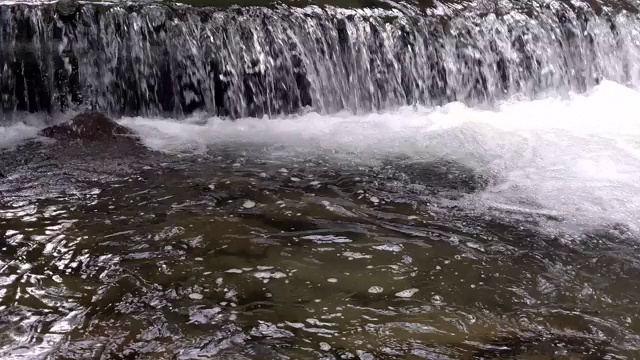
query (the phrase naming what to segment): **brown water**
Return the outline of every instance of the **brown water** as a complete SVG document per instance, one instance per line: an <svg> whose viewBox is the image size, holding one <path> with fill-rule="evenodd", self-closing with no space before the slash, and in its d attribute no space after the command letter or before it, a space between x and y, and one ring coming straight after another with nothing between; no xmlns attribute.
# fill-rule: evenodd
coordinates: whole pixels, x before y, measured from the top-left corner
<svg viewBox="0 0 640 360"><path fill-rule="evenodd" d="M461 209L448 201L483 188L486 176L452 163L412 161L398 157L365 164L333 161L322 157L257 157L250 147L221 147L199 155L167 155L136 147L31 143L1 153L4 177L0 179L0 354L3 359L447 359L631 359L640 357L639 277L638 239L616 227L575 235L551 235L535 230L536 217L512 220Z"/></svg>

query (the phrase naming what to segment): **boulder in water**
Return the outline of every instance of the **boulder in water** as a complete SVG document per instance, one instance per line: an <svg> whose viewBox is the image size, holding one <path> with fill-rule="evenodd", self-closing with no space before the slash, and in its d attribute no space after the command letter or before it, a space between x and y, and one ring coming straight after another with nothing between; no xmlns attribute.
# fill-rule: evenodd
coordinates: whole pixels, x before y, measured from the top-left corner
<svg viewBox="0 0 640 360"><path fill-rule="evenodd" d="M86 112L78 115L66 122L48 127L40 131L39 135L60 140L76 140L99 141L116 141L126 139L131 140L136 138L133 132L128 128L117 123L103 114L98 112Z"/></svg>

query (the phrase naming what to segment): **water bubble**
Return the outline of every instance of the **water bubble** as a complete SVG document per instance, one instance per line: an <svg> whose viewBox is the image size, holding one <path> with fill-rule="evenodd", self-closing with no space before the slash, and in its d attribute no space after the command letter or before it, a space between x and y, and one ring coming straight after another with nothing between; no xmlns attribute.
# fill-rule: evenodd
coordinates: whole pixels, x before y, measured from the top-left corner
<svg viewBox="0 0 640 360"><path fill-rule="evenodd" d="M286 278L287 275L281 272L277 271L272 272L268 271L261 271L254 273L254 276L258 278L267 280L273 278L273 279L277 279Z"/></svg>
<svg viewBox="0 0 640 360"><path fill-rule="evenodd" d="M443 297L439 295L433 295L431 299L433 304L441 304L443 301Z"/></svg>
<svg viewBox="0 0 640 360"><path fill-rule="evenodd" d="M339 281L335 278L328 278L327 281L331 283L336 283Z"/></svg>
<svg viewBox="0 0 640 360"><path fill-rule="evenodd" d="M349 260L358 259L367 259L372 258L372 255L363 254L358 252L355 252L347 251L342 253L343 256L348 257Z"/></svg>
<svg viewBox="0 0 640 360"><path fill-rule="evenodd" d="M195 300L199 300L203 299L203 295L198 293L193 293L189 294L189 296L190 298Z"/></svg>
<svg viewBox="0 0 640 360"><path fill-rule="evenodd" d="M384 289L382 288L384 287L376 286L371 286L368 290L369 293L377 294L378 293L382 293Z"/></svg>
<svg viewBox="0 0 640 360"><path fill-rule="evenodd" d="M472 324L476 322L476 318L475 316L471 314L467 314L466 316L469 323Z"/></svg>
<svg viewBox="0 0 640 360"><path fill-rule="evenodd" d="M379 250L395 252L398 252L402 250L403 249L402 245L396 244L387 244L383 245L373 246L374 249Z"/></svg>
<svg viewBox="0 0 640 360"><path fill-rule="evenodd" d="M230 300L236 299L235 298L237 294L237 291L233 289L230 289L225 295L225 299Z"/></svg>
<svg viewBox="0 0 640 360"><path fill-rule="evenodd" d="M467 242L467 244L466 245L471 248L481 251L485 251L483 247L479 244L474 242Z"/></svg>
<svg viewBox="0 0 640 360"><path fill-rule="evenodd" d="M243 203L243 207L249 209L255 207L256 203L250 200L248 200Z"/></svg>
<svg viewBox="0 0 640 360"><path fill-rule="evenodd" d="M361 350L356 350L357 356L362 360L374 360L375 358L373 355L365 351Z"/></svg>
<svg viewBox="0 0 640 360"><path fill-rule="evenodd" d="M328 351L332 348L331 347L328 343L324 342L322 342L318 345L320 345L320 349L323 351Z"/></svg>
<svg viewBox="0 0 640 360"><path fill-rule="evenodd" d="M407 298L411 297L416 293L419 291L419 290L415 288L410 288L412 289L407 289L396 293L395 296L403 298Z"/></svg>

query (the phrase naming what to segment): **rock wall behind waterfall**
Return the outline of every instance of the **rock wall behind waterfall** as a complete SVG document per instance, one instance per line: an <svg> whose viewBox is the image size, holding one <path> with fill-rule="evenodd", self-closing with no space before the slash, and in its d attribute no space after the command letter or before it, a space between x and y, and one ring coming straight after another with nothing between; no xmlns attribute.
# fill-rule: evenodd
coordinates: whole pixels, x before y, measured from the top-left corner
<svg viewBox="0 0 640 360"><path fill-rule="evenodd" d="M477 104L491 103L515 94L534 96L549 92L584 91L604 78L632 85L640 83L640 19L631 6L612 8L551 0L524 7L484 0L467 6L441 6L424 10L400 4L384 10L319 7L255 7L220 9L157 5L81 5L65 17L55 5L0 5L0 116L7 118L18 112L57 112L86 107L116 115L168 116L179 117L197 110L231 118L295 113L306 107L326 113L344 110L364 112L415 104L433 105L456 100Z"/></svg>

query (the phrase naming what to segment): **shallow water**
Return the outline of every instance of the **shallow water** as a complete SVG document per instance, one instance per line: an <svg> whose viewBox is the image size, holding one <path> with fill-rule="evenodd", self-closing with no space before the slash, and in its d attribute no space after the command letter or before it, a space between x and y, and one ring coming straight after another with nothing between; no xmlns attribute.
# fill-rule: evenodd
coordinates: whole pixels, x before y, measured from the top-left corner
<svg viewBox="0 0 640 360"><path fill-rule="evenodd" d="M635 358L640 356L638 221L640 198L640 127L636 105L640 92L606 81L591 92L565 99L512 100L488 111L454 104L432 109L404 109L364 116L307 114L289 118L228 121L194 117L185 122L127 117L119 121L139 132L145 146L65 144L33 138L38 126L16 125L0 128L2 176L0 180L0 262L1 350L2 358L198 359L333 358L387 359L558 358L574 359Z"/></svg>

